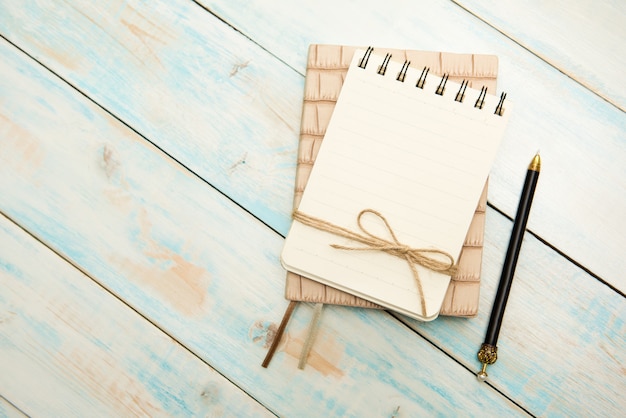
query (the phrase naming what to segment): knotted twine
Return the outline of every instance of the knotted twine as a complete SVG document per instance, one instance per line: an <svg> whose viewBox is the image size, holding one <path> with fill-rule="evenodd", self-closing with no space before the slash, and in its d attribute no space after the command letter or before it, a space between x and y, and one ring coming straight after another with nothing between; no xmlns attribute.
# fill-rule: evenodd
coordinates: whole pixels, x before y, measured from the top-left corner
<svg viewBox="0 0 626 418"><path fill-rule="evenodd" d="M454 259L449 253L438 249L424 248L413 248L400 242L385 217L380 213L372 209L364 209L357 215L357 223L361 233L355 232L324 220L306 214L297 210L293 214L293 219L305 225L364 244L363 247L346 246L337 244L329 244L336 249L354 251L381 251L406 260L410 268L418 289L420 297L422 316L426 316L426 304L421 281L416 266L417 265L452 276L456 273L457 269ZM362 216L368 213L374 215L382 220L392 240L382 238L368 231L362 224ZM442 262L442 257L448 260ZM432 257L436 254L440 257Z"/></svg>

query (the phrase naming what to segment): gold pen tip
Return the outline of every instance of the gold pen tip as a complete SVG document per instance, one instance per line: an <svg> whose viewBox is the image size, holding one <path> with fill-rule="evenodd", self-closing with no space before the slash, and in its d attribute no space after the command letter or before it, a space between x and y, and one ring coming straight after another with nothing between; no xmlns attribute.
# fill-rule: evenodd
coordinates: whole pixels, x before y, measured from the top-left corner
<svg viewBox="0 0 626 418"><path fill-rule="evenodd" d="M539 152L539 150L533 158L528 168L529 170L536 171L540 171L541 165L541 160Z"/></svg>

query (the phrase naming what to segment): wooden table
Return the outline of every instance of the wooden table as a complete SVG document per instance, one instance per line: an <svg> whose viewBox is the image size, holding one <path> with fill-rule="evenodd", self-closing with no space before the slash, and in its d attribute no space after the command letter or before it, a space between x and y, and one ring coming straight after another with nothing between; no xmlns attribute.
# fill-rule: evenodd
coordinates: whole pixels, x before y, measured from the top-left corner
<svg viewBox="0 0 626 418"><path fill-rule="evenodd" d="M318 2L220 0L90 1L0 1L0 366L0 416L62 416L354 416L358 417L469 416L620 416L626 408L626 276L623 271L626 246L626 53L626 5L620 1L528 2L467 0L423 2L400 1ZM260 365L287 303L279 255L290 220L307 47L312 43L366 45L499 55L499 85L517 105L491 173L479 315L474 320L444 317L422 324L387 312L328 306L306 369L297 369L297 357L313 307L300 303L274 359L267 370ZM499 361L491 367L489 384L476 382L476 352L482 342L526 168L537 148L542 152L542 171L499 343Z"/></svg>

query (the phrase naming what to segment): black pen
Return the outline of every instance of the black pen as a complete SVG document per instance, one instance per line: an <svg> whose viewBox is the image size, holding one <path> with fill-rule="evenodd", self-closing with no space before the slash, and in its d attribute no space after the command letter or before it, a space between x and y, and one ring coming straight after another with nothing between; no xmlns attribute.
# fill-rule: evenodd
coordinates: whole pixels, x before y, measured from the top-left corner
<svg viewBox="0 0 626 418"><path fill-rule="evenodd" d="M482 381L486 380L488 376L486 372L487 366L496 362L497 358L497 341L504 313L514 274L519 253L531 206L536 185L539 175L541 163L539 153L537 153L529 165L514 223L502 271L487 330L485 339L478 353L478 358L482 365L482 370L477 374L477 378Z"/></svg>

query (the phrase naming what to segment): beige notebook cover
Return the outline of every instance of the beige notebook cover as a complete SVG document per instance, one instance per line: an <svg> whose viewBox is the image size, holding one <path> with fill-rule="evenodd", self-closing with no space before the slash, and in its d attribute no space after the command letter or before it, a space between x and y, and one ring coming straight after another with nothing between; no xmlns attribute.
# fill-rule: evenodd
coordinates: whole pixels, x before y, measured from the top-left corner
<svg viewBox="0 0 626 418"><path fill-rule="evenodd" d="M310 45L307 67L294 200L294 209L298 206L341 88L346 73L356 47L328 45ZM471 317L477 315L479 294L487 187L485 186L471 225L468 231L460 257L458 273L451 279L440 313L442 315ZM376 53L392 53L392 60L402 62L409 60L414 67L429 67L432 74L439 75L448 74L451 81L467 80L470 87L486 86L491 93L496 91L497 57L488 55L459 54L385 49L376 48ZM375 308L381 307L373 303L288 271L286 283L286 298L290 300Z"/></svg>

